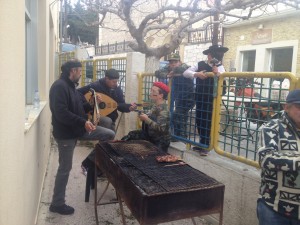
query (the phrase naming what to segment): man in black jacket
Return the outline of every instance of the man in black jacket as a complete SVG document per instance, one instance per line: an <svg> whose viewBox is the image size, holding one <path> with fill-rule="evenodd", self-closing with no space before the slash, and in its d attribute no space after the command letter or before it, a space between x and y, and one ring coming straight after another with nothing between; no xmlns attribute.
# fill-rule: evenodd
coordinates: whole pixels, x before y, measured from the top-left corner
<svg viewBox="0 0 300 225"><path fill-rule="evenodd" d="M105 77L100 79L99 80L88 85L78 89L78 91L82 93L84 95L90 91L90 89L94 89L96 92L104 94L110 97L117 102L118 105L116 110L115 110L111 113L105 117L101 117L100 121L100 125L109 128L113 130L115 130L115 123L118 117L118 112L116 111L124 112L128 112L132 111L136 109L136 105L134 103L130 104L125 103L123 92L120 86L116 85L118 84L119 76L119 72L114 69L110 69L105 72Z"/></svg>
<svg viewBox="0 0 300 225"><path fill-rule="evenodd" d="M169 64L163 68L155 71L155 76L160 79L165 79L167 78L172 79L171 100L172 100L171 105L171 110L174 104L174 110L172 110L173 113L171 123L174 132L173 134L178 137L184 138L188 138L187 127L188 113L194 106L194 90L193 92L194 87L193 78L186 78L182 76L183 72L189 68L189 66L181 62L179 54L175 53L171 53L168 57ZM176 139L172 139L171 141L176 141Z"/></svg>
<svg viewBox="0 0 300 225"><path fill-rule="evenodd" d="M204 148L209 148L210 142L210 136L212 120L213 101L214 83L214 78L207 76L206 72L213 72L217 76L221 73L226 72L222 64L224 53L228 51L229 49L220 45L212 45L202 53L207 56L207 60L198 62L198 64L187 69L182 75L188 78L196 78L195 102L196 104L196 121L198 133L200 137L200 147L193 147L193 149L199 151L200 155L207 156L207 152ZM222 84L225 86L225 83Z"/></svg>
<svg viewBox="0 0 300 225"><path fill-rule="evenodd" d="M78 91L84 95L90 91L90 89L94 89L96 92L104 94L110 97L117 102L118 105L116 110L106 116L105 117L101 116L99 125L110 129L115 131L115 123L118 117L118 111L123 112L129 112L135 110L137 107L135 103L129 104L125 103L123 92L120 86L118 86L119 74L118 70L112 69L108 69L105 73L105 77L99 80L88 85L78 89ZM86 174L89 168L94 168L94 151L92 151L86 158L82 163L82 169L84 174Z"/></svg>
<svg viewBox="0 0 300 225"><path fill-rule="evenodd" d="M59 79L55 81L51 87L49 96L50 100L50 108L52 115L53 135L58 145L59 157L59 165L56 176L53 197L49 210L63 215L74 214L74 208L65 204L65 193L70 171L71 171L73 154L76 143L78 139L87 140L97 140L104 141L113 139L115 135L114 131L100 126L96 126L89 121L87 119L86 113L92 109L88 102L84 102L82 96L76 89L77 84L81 76L81 63L77 59L70 60L63 64L61 68L61 75Z"/></svg>

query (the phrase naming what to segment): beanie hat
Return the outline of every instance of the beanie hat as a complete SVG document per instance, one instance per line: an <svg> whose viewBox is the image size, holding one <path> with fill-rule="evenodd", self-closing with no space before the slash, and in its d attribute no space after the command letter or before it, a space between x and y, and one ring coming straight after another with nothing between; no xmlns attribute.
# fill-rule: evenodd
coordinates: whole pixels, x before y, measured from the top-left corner
<svg viewBox="0 0 300 225"><path fill-rule="evenodd" d="M105 72L105 77L106 77L111 80L115 79L119 79L119 72L115 69L110 69Z"/></svg>
<svg viewBox="0 0 300 225"><path fill-rule="evenodd" d="M161 89L167 93L171 92L170 91L169 87L165 84L162 82L155 82L154 81L153 86L155 86Z"/></svg>

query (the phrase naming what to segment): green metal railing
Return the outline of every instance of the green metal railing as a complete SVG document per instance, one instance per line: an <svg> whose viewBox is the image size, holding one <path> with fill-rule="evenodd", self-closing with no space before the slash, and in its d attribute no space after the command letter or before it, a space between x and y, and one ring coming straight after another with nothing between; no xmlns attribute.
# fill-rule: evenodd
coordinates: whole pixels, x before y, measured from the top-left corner
<svg viewBox="0 0 300 225"><path fill-rule="evenodd" d="M258 167L256 151L257 152L260 128L269 120L280 116L286 96L289 91L299 87L300 82L292 73L274 73L224 73L219 77L217 89L213 91L216 93L213 101L213 105L210 138L210 144L206 149L213 149L219 154L252 166ZM187 149L190 149L191 145L203 147L199 142L199 137L195 121L197 120L196 111L196 106L188 113L187 124L188 137L183 137L172 135L173 137L186 143ZM139 75L139 88L138 92L139 102L145 102L149 101L149 92L153 82L158 80L152 73L143 73ZM171 117L174 111L175 105L170 103L175 100L172 97L172 89L169 98ZM226 80L227 86L223 85L223 80ZM137 126L141 127L139 121ZM276 80L277 85L273 85ZM224 90L227 94L223 95ZM208 74L210 77L214 74ZM191 92L195 90L196 86ZM171 127L173 122L171 121Z"/></svg>
<svg viewBox="0 0 300 225"><path fill-rule="evenodd" d="M81 61L83 66L82 69L81 86L83 86L87 85L104 77L105 77L105 71L112 68L116 69L119 72L120 76L119 81L119 85L122 89L125 94L126 72L126 65L127 61L125 57L121 57L123 58L102 59L89 60L85 60Z"/></svg>
<svg viewBox="0 0 300 225"><path fill-rule="evenodd" d="M225 73L220 76L218 87L218 94L215 100L215 109L214 116L215 124L213 136L213 146L215 151L219 154L230 158L253 166L258 167L257 158L257 150L259 146L260 130L263 125L271 119L280 117L286 97L289 91L295 89L298 80L292 73L273 72L271 73ZM221 95L224 79L229 80L229 85L226 86L227 95Z"/></svg>

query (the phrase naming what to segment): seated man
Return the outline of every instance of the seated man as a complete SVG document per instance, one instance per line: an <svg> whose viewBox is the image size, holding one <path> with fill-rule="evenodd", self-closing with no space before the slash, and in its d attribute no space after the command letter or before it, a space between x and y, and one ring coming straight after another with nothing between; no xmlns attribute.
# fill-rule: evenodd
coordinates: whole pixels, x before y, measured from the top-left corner
<svg viewBox="0 0 300 225"><path fill-rule="evenodd" d="M117 102L117 109L116 109L105 117L102 116L100 120L100 124L99 125L113 130L114 132L115 130L115 123L118 117L118 111L127 113L136 109L136 104L132 103L132 104L125 103L123 92L120 86L118 86L118 81L120 76L118 71L114 69L110 69L105 72L105 77L100 79L97 81L80 88L77 90L80 92L84 95L90 91L90 89L93 89L98 93L106 95L111 98L116 102Z"/></svg>
<svg viewBox="0 0 300 225"><path fill-rule="evenodd" d="M168 106L165 100L167 99L169 91L169 87L161 82L154 82L150 92L150 98L154 104L148 114L140 113L139 118L143 121L141 130L136 130L129 132L126 136L121 139L124 140L146 140L152 143L158 147L162 151L167 152L168 148L170 144L170 133L169 129L170 121L170 117L169 113Z"/></svg>
<svg viewBox="0 0 300 225"><path fill-rule="evenodd" d="M260 196L257 205L257 213L260 225L270 224L275 225L283 225L300 224L300 214L299 210L300 206L300 195L299 191L300 187L300 175L299 171L300 159L300 152L299 148L300 138L300 89L289 92L286 99L286 105L284 105L284 113L280 119L273 119L262 128L261 133L261 145L258 151L259 159L259 163L261 167L261 177Z"/></svg>
<svg viewBox="0 0 300 225"><path fill-rule="evenodd" d="M90 89L94 89L98 93L106 95L114 100L117 104L117 108L112 112L106 116L101 116L99 125L102 127L108 128L116 132L115 129L115 122L118 117L118 111L127 113L133 111L137 107L135 103L129 104L125 103L123 92L120 86L118 86L119 73L116 69L110 69L105 72L105 77L99 80L88 85L78 89L78 91L84 95L90 91ZM84 175L89 168L94 168L94 151L92 151L86 158L82 163L82 168Z"/></svg>

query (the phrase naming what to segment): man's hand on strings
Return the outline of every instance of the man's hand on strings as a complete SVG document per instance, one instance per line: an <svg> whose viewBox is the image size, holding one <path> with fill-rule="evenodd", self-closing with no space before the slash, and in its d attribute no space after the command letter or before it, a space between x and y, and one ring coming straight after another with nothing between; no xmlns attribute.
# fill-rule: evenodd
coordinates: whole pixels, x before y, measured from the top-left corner
<svg viewBox="0 0 300 225"><path fill-rule="evenodd" d="M101 94L97 93L96 94L96 99L98 104L101 104L99 103L103 102L103 100Z"/></svg>

